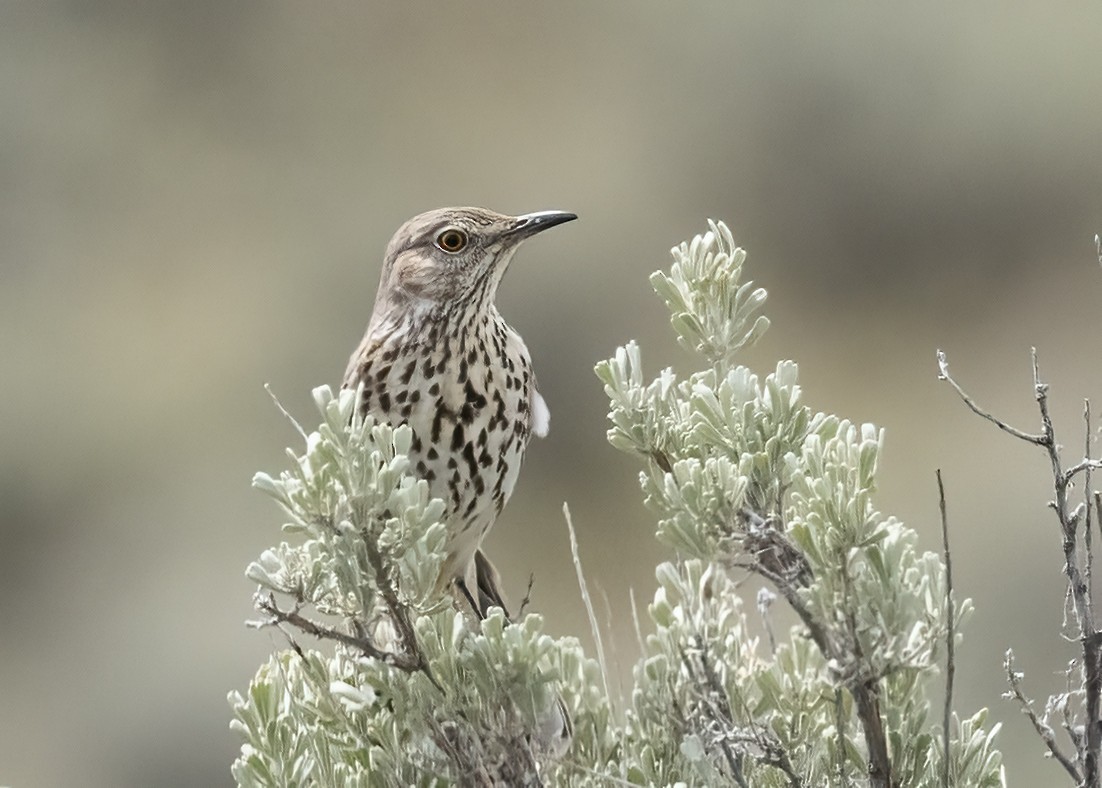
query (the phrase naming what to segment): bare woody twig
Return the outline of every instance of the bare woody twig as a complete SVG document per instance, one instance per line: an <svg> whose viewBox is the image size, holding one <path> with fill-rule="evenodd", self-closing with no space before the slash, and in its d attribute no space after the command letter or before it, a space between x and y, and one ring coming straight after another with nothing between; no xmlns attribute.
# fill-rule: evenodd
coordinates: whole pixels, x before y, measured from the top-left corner
<svg viewBox="0 0 1102 788"><path fill-rule="evenodd" d="M432 674L427 661L418 642L411 618L409 608L398 599L397 584L392 575L392 568L387 566L375 542L365 531L365 543L368 560L374 572L376 587L386 607L391 622L413 668L407 670L422 672L439 691L443 692L443 688Z"/></svg>
<svg viewBox="0 0 1102 788"><path fill-rule="evenodd" d="M1093 579L1092 521L1091 494L1091 473L1093 468L1090 463L1092 451L1092 434L1091 411L1089 399L1084 399L1084 425L1085 429L1084 452L1084 462L1088 463L1084 471L1084 499L1082 507L1085 511L1084 536L1086 554L1087 558L1085 571L1089 598L1094 600Z"/></svg>
<svg viewBox="0 0 1102 788"><path fill-rule="evenodd" d="M388 651L378 648L370 638L358 637L314 621L301 615L296 608L288 611L280 608L273 593L258 594L255 601L256 609L270 617L268 621L260 622L259 626L289 624L307 635L322 640L330 640L359 651L368 656L407 672L414 672L421 669L417 659L408 655Z"/></svg>
<svg viewBox="0 0 1102 788"><path fill-rule="evenodd" d="M1021 708L1021 712L1027 717L1052 756L1067 772L1078 786L1082 778L1074 762L1061 751L1055 740L1055 734L1052 728L1036 714L1032 707L1032 701L1025 696L1021 688L1021 682L1022 674L1015 671L1013 663L1014 658L1012 650L1008 649L1004 661L1004 666L1008 682L1011 688L1010 695L1017 701Z"/></svg>
<svg viewBox="0 0 1102 788"><path fill-rule="evenodd" d="M1087 719L1085 749L1087 778L1090 785L1098 785L1100 778L1099 758L1102 747L1102 715L1102 646L1099 634L1091 620L1091 633L1084 635L1082 647L1085 663L1083 668L1086 686L1085 711ZM1086 555L1086 598L1093 605L1093 573L1091 475L1093 469L1099 465L1091 457L1092 427L1090 401L1084 400L1085 441L1083 461L1066 472L1065 477L1070 481L1080 466L1084 466L1084 499L1079 508L1084 512L1084 543ZM1098 504L1098 496L1096 492L1094 503Z"/></svg>
<svg viewBox="0 0 1102 788"><path fill-rule="evenodd" d="M686 671L701 688L702 711L708 716L719 733L715 738L726 762L729 775L740 788L748 788L741 766L741 756L733 750L727 733L733 729L733 721L726 694L708 663L708 655L706 646L702 638L694 637L695 643L691 643L697 653L703 676L697 677L693 662L688 653L682 650L680 656ZM716 702L723 702L722 709Z"/></svg>
<svg viewBox="0 0 1102 788"><path fill-rule="evenodd" d="M893 772L883 720L880 710L880 677L859 674L851 678L848 685L853 696L858 717L861 721L868 756L869 778L870 788L896 788L899 784ZM845 619L848 631L848 649L852 654L856 665L862 665L865 660L853 605L847 605ZM852 598L848 563L842 558L842 573L845 595Z"/></svg>
<svg viewBox="0 0 1102 788"><path fill-rule="evenodd" d="M1085 558L1079 556L1080 539L1078 528L1085 515L1089 529L1091 505L1088 488L1086 501L1071 510L1068 499L1069 488L1078 474L1084 474L1089 482L1091 470L1102 468L1102 462L1091 458L1089 402L1086 408L1088 438L1084 459L1064 469L1048 405L1048 385L1040 379L1036 348L1031 353L1034 393L1041 421L1041 433L1029 434L1009 426L978 406L949 374L945 353L938 351L939 378L950 383L971 410L1017 438L1044 448L1051 466L1055 495L1050 504L1059 522L1065 561L1064 570L1071 606L1075 615L1082 656L1081 660L1086 719L1084 736L1073 736L1078 762L1082 764L1082 776L1070 759L1064 758L1082 788L1098 788L1102 782L1102 721L1099 716L1102 711L1102 636L1095 626L1091 588L1093 565L1091 535L1082 536ZM1020 675L1012 671L1008 655L1007 670L1013 691L1052 754L1059 759L1050 727L1041 723L1028 707L1020 690Z"/></svg>
<svg viewBox="0 0 1102 788"><path fill-rule="evenodd" d="M739 704L742 716L750 721L751 735L754 742L761 752L757 759L761 763L780 769L787 777L789 781L789 788L803 788L803 783L796 771L787 752L773 733L767 729L763 729L754 723L753 712L746 702L745 698L740 695L736 699Z"/></svg>
<svg viewBox="0 0 1102 788"><path fill-rule="evenodd" d="M853 697L869 754L869 788L896 788L899 784L892 771L879 703L879 679L875 677L855 676L846 683ZM744 567L770 580L800 618L812 640L828 660L846 661L840 649L836 647L828 629L819 621L801 599L797 589L789 580L755 562Z"/></svg>
<svg viewBox="0 0 1102 788"><path fill-rule="evenodd" d="M1093 497L1093 507L1094 511L1097 515L1096 519L1098 522L1101 533L1102 531L1102 492L1087 490L1088 494ZM1087 527L1090 527L1089 509L1088 514Z"/></svg>
<svg viewBox="0 0 1102 788"><path fill-rule="evenodd" d="M1039 445L1044 445L1045 435L1041 435L1028 433L1013 427L999 419L989 412L979 407L975 402L949 374L946 355L943 351L937 350L937 357L939 368L939 378L949 383L959 395L964 403L977 415L993 423L1007 433L1022 440Z"/></svg>
<svg viewBox="0 0 1102 788"><path fill-rule="evenodd" d="M373 639L363 634L361 626L356 626L357 634L351 634L306 618L299 613L304 601L298 597L294 610L284 610L279 607L273 593L258 594L254 601L256 608L270 618L260 625L275 625L288 624L315 638L332 641L360 651L365 655L409 673L421 672L438 691L445 692L433 674L417 639L408 606L402 603L398 596L396 583L373 539L365 529L363 533L368 560L373 570L376 588L385 606L389 620L397 635L402 650L392 651L379 648Z"/></svg>

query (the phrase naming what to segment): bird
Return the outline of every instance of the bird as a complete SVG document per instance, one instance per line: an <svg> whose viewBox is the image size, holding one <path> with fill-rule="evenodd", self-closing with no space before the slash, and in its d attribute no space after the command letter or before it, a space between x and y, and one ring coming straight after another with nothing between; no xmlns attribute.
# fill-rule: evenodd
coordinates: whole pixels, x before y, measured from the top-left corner
<svg viewBox="0 0 1102 788"><path fill-rule="evenodd" d="M505 321L495 303L498 287L518 248L531 236L577 218L574 213L552 210L512 216L472 206L435 209L411 218L398 229L387 246L372 314L362 340L350 358L341 388L359 390L358 412L394 426L407 425L413 431L409 456L413 473L428 483L429 493L445 503L446 555L439 580L480 619L493 604L505 609L498 573L479 548L515 489L524 453L533 435L543 437L548 433L550 412L538 389L529 352L520 334Z"/></svg>

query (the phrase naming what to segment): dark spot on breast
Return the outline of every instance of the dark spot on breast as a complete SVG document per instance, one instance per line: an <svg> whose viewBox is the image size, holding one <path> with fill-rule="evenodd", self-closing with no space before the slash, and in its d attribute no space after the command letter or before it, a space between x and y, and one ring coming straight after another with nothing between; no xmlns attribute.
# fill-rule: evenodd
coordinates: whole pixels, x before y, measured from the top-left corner
<svg viewBox="0 0 1102 788"><path fill-rule="evenodd" d="M409 361L405 369L400 377L400 382L405 385L410 382L415 371L417 363L416 359Z"/></svg>
<svg viewBox="0 0 1102 788"><path fill-rule="evenodd" d="M440 391L440 387L439 382L433 382L430 387L428 391L430 396L437 396Z"/></svg>
<svg viewBox="0 0 1102 788"><path fill-rule="evenodd" d="M395 397L395 401L400 404L405 402L408 396L408 390L403 389L398 392Z"/></svg>
<svg viewBox="0 0 1102 788"><path fill-rule="evenodd" d="M487 402L485 396L474 388L472 382L468 380L465 384L465 398L467 402L477 409L481 409L486 406Z"/></svg>
<svg viewBox="0 0 1102 788"><path fill-rule="evenodd" d="M410 403L416 403L420 400L421 396L420 390L413 390L410 396Z"/></svg>
<svg viewBox="0 0 1102 788"><path fill-rule="evenodd" d="M487 442L487 432L486 428L482 428L478 436L477 441L478 446L486 446Z"/></svg>
<svg viewBox="0 0 1102 788"><path fill-rule="evenodd" d="M426 456L431 461L437 460L439 456L437 450L435 446L430 446Z"/></svg>
<svg viewBox="0 0 1102 788"><path fill-rule="evenodd" d="M463 446L462 455L468 466L472 477L476 476L478 472L478 466L472 444L467 443Z"/></svg>
<svg viewBox="0 0 1102 788"><path fill-rule="evenodd" d="M391 399L389 393L385 391L379 392L379 400L378 398L380 409L384 412L390 413L391 405Z"/></svg>
<svg viewBox="0 0 1102 788"><path fill-rule="evenodd" d="M485 448L483 448L479 457L479 465L484 468L488 468L492 463L493 461L491 456Z"/></svg>
<svg viewBox="0 0 1102 788"><path fill-rule="evenodd" d="M391 362L397 357L399 350L398 346L394 345L384 352L381 357L386 362Z"/></svg>
<svg viewBox="0 0 1102 788"><path fill-rule="evenodd" d="M503 427L506 425L505 410L506 409L505 402L499 391L494 391L493 398L496 404L495 413L490 424L491 430L496 423Z"/></svg>
<svg viewBox="0 0 1102 788"><path fill-rule="evenodd" d="M454 451L458 451L463 446L464 438L464 431L462 423L456 423L452 433L451 450Z"/></svg>
<svg viewBox="0 0 1102 788"><path fill-rule="evenodd" d="M460 362L459 371L459 377L458 379L460 383L466 382L468 378L468 364L466 359L462 359Z"/></svg>
<svg viewBox="0 0 1102 788"><path fill-rule="evenodd" d="M433 443L439 442L441 433L443 419L445 412L442 401L436 402L436 411L433 419L431 437Z"/></svg>
<svg viewBox="0 0 1102 788"><path fill-rule="evenodd" d="M372 358L367 358L357 367L357 380L345 384L342 388L354 387L358 381L367 377L372 367Z"/></svg>

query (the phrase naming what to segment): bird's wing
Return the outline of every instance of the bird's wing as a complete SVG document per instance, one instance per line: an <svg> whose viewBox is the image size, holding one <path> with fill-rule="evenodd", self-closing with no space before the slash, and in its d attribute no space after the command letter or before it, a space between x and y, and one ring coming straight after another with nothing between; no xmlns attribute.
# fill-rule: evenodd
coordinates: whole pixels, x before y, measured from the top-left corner
<svg viewBox="0 0 1102 788"><path fill-rule="evenodd" d="M521 336L512 327L506 326L507 332L507 343L510 347L510 353L521 357L531 373L531 381L528 390L528 412L530 433L542 438L548 434L550 418L550 411L545 401L538 391L538 384L535 374L531 369L530 354Z"/></svg>

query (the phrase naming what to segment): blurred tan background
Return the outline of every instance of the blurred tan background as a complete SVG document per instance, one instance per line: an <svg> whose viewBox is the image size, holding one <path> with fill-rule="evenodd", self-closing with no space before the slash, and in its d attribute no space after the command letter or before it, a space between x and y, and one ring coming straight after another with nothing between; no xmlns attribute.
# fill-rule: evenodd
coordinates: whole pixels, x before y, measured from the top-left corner
<svg viewBox="0 0 1102 788"><path fill-rule="evenodd" d="M531 242L516 260L499 301L527 341L553 415L551 437L533 445L517 493L489 543L517 598L535 571L534 602L555 634L587 632L559 507L571 502L589 580L605 597L618 663L631 664L629 589L648 600L660 551L636 487L635 466L604 443L606 402L591 367L626 339L639 338L650 366L690 369L645 278L675 244L723 218L749 253L749 276L769 290L773 328L746 361L764 375L780 357L798 360L810 405L888 429L880 506L919 528L928 549L940 549L934 469L945 470L960 592L977 601L958 664L958 709L993 708L1013 786L1053 785L1062 778L1003 692L1002 651L1013 645L1036 698L1063 687L1060 669L1075 652L1061 638L1060 554L1044 457L973 417L935 377L934 349L947 349L955 373L980 401L1023 428L1035 427L1028 348L1037 345L1069 458L1083 445L1081 397L1100 394L1099 336L1102 278L1092 239L1102 228L1102 5L1010 9L1004 4L902 6L698 3L276 3L236 2L0 4L0 377L0 785L225 786L239 741L228 729L227 690L243 687L278 638L242 627L252 608L244 565L279 537L277 508L248 486L254 470L278 471L296 435L268 401L266 381L298 417L311 421L310 387L338 379L370 313L382 252L391 233L408 215L447 204L477 204L508 212L569 208L582 219Z"/></svg>

